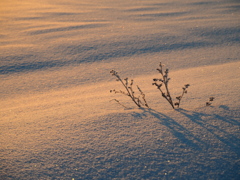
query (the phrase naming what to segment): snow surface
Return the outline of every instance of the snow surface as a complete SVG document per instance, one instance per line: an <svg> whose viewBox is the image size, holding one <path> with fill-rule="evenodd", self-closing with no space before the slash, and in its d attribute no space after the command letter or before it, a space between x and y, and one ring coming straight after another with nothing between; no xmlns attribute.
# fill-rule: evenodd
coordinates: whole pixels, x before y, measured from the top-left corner
<svg viewBox="0 0 240 180"><path fill-rule="evenodd" d="M239 94L240 84L240 40L240 2L236 0L159 0L123 0L119 1L109 0L20 0L0 1L0 109L0 179L33 179L68 179L72 180L97 179L107 180L112 179L169 179L240 179L240 98ZM160 77L156 69L160 61L170 70L170 89L173 97L180 95L184 84L190 83L189 91L183 98L180 109L172 110L171 107L152 84L152 79ZM134 84L140 86L146 96L150 109L138 108L125 95L109 93L111 89L124 90L120 83L108 72L113 69L118 71L121 77L134 79ZM210 96L216 97L211 106L204 106ZM130 109L125 109L112 100L117 99Z"/></svg>

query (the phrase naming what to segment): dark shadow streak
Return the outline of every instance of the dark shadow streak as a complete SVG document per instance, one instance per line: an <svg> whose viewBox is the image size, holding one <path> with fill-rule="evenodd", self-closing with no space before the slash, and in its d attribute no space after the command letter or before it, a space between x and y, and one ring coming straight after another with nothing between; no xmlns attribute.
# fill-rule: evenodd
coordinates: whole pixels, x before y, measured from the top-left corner
<svg viewBox="0 0 240 180"><path fill-rule="evenodd" d="M229 168L227 170L223 171L223 173L219 175L219 179L224 179L239 180L240 178L240 160L236 160L235 162L230 165L229 164Z"/></svg>
<svg viewBox="0 0 240 180"><path fill-rule="evenodd" d="M21 63L10 65L0 66L0 74L9 74L19 72L26 72L31 71L40 70L45 68L60 67L71 65L77 65L82 63L86 63L105 60L112 58L117 58L131 56L135 54L154 53L156 52L167 51L197 48L201 47L212 46L207 42L187 42L185 43L177 43L169 45L155 45L149 46L142 48L135 48L137 47L128 48L120 49L122 48L117 48L109 52L101 53L93 53L90 55L86 57L84 57L78 60L70 60L66 61L62 60L42 61L37 62ZM2 57L1 59L5 61L10 61L12 60L8 58L15 58L13 57ZM76 49L74 54L70 54L72 55L77 54L77 49ZM81 49L79 49L78 55L80 56ZM95 49L95 47L92 48Z"/></svg>
<svg viewBox="0 0 240 180"><path fill-rule="evenodd" d="M211 124L203 120L202 117L212 116L218 119L231 124L234 125L239 126L239 122L226 118L228 117L223 117L219 115L214 114L212 115L197 112L189 111L182 109L178 109L178 112L182 113L185 116L193 122L199 125L203 128L205 129L213 135L220 141L226 145L233 151L240 156L240 139L218 127L218 126L211 125ZM224 134L224 136L220 136L216 133L220 133Z"/></svg>
<svg viewBox="0 0 240 180"><path fill-rule="evenodd" d="M19 62L12 65L4 65L0 66L0 74L9 74L19 72L25 72L39 70L46 68L59 67L71 65L78 65L82 63L86 63L99 61L106 60L113 58L130 57L134 55L140 55L150 53L154 53L178 50L192 49L203 48L211 47L221 45L224 43L231 44L239 44L240 40L239 36L240 30L234 27L228 27L230 28L214 29L205 28L194 30L190 32L190 36L199 37L206 40L192 41L187 42L183 39L181 37L169 36L162 37L160 33L153 36L149 39L143 40L136 40L136 39L124 41L106 43L102 44L101 42L88 47L81 45L69 46L65 45L56 47L53 51L60 52L64 55L70 55L75 57L79 57L79 59L63 60L65 59L55 59L51 60L41 61L42 57L39 54L37 58L36 55L30 54L24 55L19 57L19 55L15 56L4 56L0 57L3 62ZM87 25L73 26L68 27L58 28L53 29L41 30L30 32L36 35L36 34L49 33L59 31L69 31L78 29L82 29L95 28L101 26L106 26L106 24L91 24ZM38 61L32 62L31 56L35 59L41 59ZM25 63L20 62L21 58L29 62ZM166 41L169 44L165 44Z"/></svg>
<svg viewBox="0 0 240 180"><path fill-rule="evenodd" d="M221 116L217 114L208 114L191 111L186 110L182 109L175 109L179 112L185 116L190 120L203 128L213 135L213 136L228 147L239 156L240 156L240 139L237 137L222 129L218 126L213 125L203 120L202 117L212 117L230 124L233 126L240 126L239 122L233 119L226 117ZM201 150L205 147L209 147L209 145L198 138L188 130L173 119L168 116L165 115L152 109L143 109L143 113L136 114L135 116L139 117L146 116L149 114L157 118L161 124L167 127L175 137L177 137L180 141L188 146L197 150ZM222 136L218 135L218 133L222 133Z"/></svg>
<svg viewBox="0 0 240 180"><path fill-rule="evenodd" d="M179 139L181 142L189 147L194 149L198 151L202 151L202 147L205 146L206 146L206 144L198 138L194 136L191 132L184 127L178 123L173 119L163 114L152 109L147 109L149 110L144 110L144 114L149 114L153 116L159 120L159 123L167 127L175 137ZM141 114L140 116L142 116Z"/></svg>
<svg viewBox="0 0 240 180"><path fill-rule="evenodd" d="M71 26L65 27L55 28L40 30L36 30L29 33L31 35L35 35L48 33L52 33L62 31L68 31L82 29L87 29L101 27L107 26L103 24L87 24L89 25L85 25Z"/></svg>

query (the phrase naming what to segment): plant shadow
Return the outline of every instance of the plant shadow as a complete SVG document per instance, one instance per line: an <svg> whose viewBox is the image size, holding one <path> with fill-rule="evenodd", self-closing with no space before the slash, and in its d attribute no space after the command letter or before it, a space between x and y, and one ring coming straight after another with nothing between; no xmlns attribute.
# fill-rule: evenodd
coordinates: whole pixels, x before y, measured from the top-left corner
<svg viewBox="0 0 240 180"><path fill-rule="evenodd" d="M149 115L149 114L158 119L159 120L158 124L159 123L167 127L172 134L182 143L186 145L186 146L198 151L201 151L203 145L206 145L202 140L197 137L190 131L186 128L180 124L172 118L164 114L152 109L143 109L144 112L142 114L138 114L138 117L141 117Z"/></svg>
<svg viewBox="0 0 240 180"><path fill-rule="evenodd" d="M229 148L239 156L240 156L240 138L226 130L220 124L223 123L226 125L233 127L236 127L236 129L240 129L240 122L230 117L221 115L215 113L211 114L204 113L192 111L187 110L183 109L176 110L186 117L191 121L197 125L198 125L204 130L209 133L215 138ZM210 120L214 118L214 121L218 121L220 123L219 124L215 124Z"/></svg>
<svg viewBox="0 0 240 180"><path fill-rule="evenodd" d="M236 132L240 129L240 121L236 120L233 116L221 115L219 113L215 113L211 114L187 110L183 109L179 109L175 110L181 114L181 115L185 116L187 121L196 127L196 126L200 127L200 131L208 133L208 137L204 138L192 129L190 130L186 125L186 127L176 120L164 114L152 109L143 109L143 113L136 114L139 117L143 118L146 116L151 115L159 120L159 123L167 127L172 134L182 143L191 148L198 151L202 151L212 146L211 140L216 140L221 143L232 152L233 152L238 156L240 156L240 139ZM235 133L230 130L235 129ZM229 111L229 108L224 110ZM227 128L224 127L227 126ZM204 136L206 135L201 135Z"/></svg>

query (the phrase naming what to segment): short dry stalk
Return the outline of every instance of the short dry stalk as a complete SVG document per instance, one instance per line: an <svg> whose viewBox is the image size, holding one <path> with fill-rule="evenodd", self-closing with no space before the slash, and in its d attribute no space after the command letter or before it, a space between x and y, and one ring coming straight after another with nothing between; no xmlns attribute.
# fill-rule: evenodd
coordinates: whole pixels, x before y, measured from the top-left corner
<svg viewBox="0 0 240 180"><path fill-rule="evenodd" d="M161 77L160 79L153 79L154 82L152 84L156 86L159 91L161 92L162 96L162 97L166 99L173 109L175 109L175 106L179 108L181 101L184 95L185 94L187 93L187 89L190 85L188 84L184 85L182 94L181 95L176 97L177 101L177 102L174 103L170 93L168 84L170 80L169 76L168 78L169 72L169 70L167 69L164 70L163 66L160 61L159 68L157 68L157 71L160 73Z"/></svg>
<svg viewBox="0 0 240 180"><path fill-rule="evenodd" d="M126 77L123 81L121 78L115 70L111 70L110 73L117 78L116 81L120 81L121 83L124 87L126 91L118 90L110 90L110 92L119 93L120 93L129 97L130 97L133 102L139 107L145 107L149 108L149 107L145 98L145 95L141 89L140 89L138 85L137 88L140 93L140 95L136 96L134 91L133 89L133 85L134 81L132 79L129 83L129 79L127 78ZM120 104L125 107L125 106L121 104L118 100L114 100Z"/></svg>

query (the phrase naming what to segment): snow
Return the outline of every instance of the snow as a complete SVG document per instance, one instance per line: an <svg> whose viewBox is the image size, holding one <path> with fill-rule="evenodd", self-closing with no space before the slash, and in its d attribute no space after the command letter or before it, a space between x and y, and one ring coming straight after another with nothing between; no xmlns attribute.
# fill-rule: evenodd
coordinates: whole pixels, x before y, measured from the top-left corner
<svg viewBox="0 0 240 180"><path fill-rule="evenodd" d="M13 1L0 1L0 38L0 120L0 179L104 179L236 179L240 179L240 98L239 94L240 84L239 18L240 20L239 1L235 0L228 1L220 0L207 1L203 0L162 1L152 0L131 1L95 0L89 2L85 0L44 0L40 1L32 0ZM169 69L170 84L169 88L173 97L180 95L184 84L189 84L188 93L184 96L179 109L173 110L153 84L152 78L161 78L156 70L160 61ZM123 86L109 73L112 69L116 70L122 78L134 79L134 85L138 85L146 95L146 99L151 109L139 108L125 95L110 93L111 89L124 90ZM211 95L215 98L210 107L205 105ZM125 109L112 99L116 99L129 108Z"/></svg>

